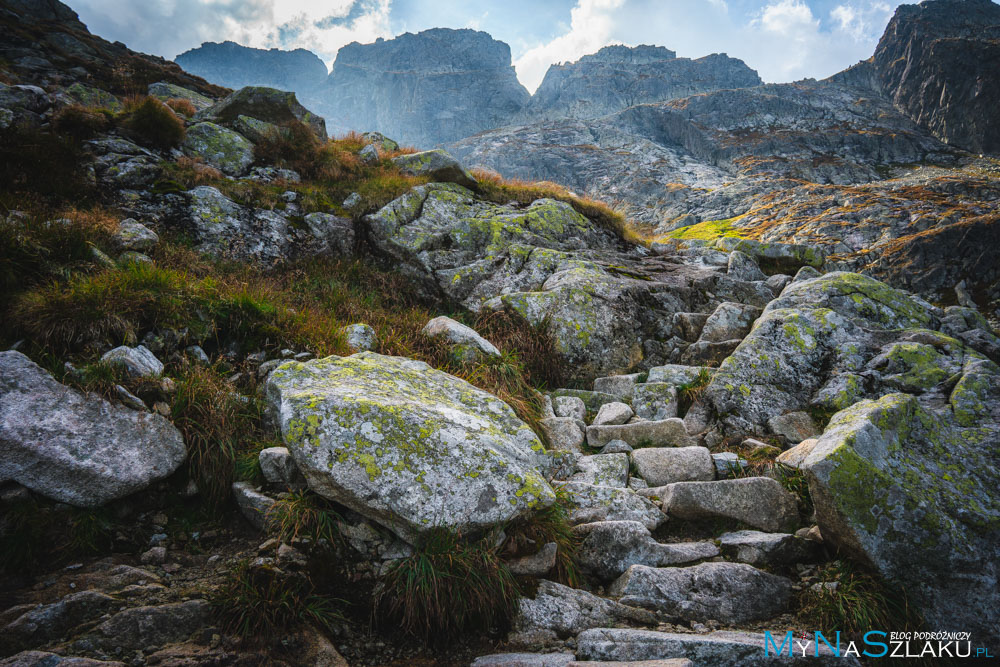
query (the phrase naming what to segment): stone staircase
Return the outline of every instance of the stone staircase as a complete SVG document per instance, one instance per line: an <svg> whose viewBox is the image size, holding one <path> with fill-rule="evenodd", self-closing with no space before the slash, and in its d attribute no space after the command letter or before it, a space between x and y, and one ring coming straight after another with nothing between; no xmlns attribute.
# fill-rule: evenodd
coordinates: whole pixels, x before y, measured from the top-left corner
<svg viewBox="0 0 1000 667"><path fill-rule="evenodd" d="M541 425L553 450L553 486L561 487L571 506L570 519L580 540L576 561L592 590L574 589L543 579L533 599L524 599L509 642L527 652L489 655L476 659L475 667L591 664L700 665L833 664L852 664L804 642L808 658L798 646L793 657L764 654L766 628L780 647L792 620L788 614L797 591L814 584L812 575L826 556L821 537L798 497L783 487L772 460L781 448L747 437L728 447L713 439L697 402L682 413L678 389L704 384L714 371L712 367L669 364L638 373L597 378L592 390L564 389L552 391Z"/></svg>

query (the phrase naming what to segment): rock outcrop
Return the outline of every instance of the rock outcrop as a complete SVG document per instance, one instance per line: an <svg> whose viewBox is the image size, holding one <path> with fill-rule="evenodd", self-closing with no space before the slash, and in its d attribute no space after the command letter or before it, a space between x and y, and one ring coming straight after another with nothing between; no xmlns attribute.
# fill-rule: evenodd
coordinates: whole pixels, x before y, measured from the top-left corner
<svg viewBox="0 0 1000 667"><path fill-rule="evenodd" d="M762 83L756 73L740 60L731 58L724 54L714 54L697 59L677 58L676 53L663 47L645 45L636 47L615 45L604 47L596 53L584 56L577 61L552 65L520 117L522 121L533 122L563 118L596 118L639 104L665 101L719 89L753 87Z"/></svg>
<svg viewBox="0 0 1000 667"><path fill-rule="evenodd" d="M437 28L415 34L407 33L390 40L379 40L371 44L352 43L340 49L326 85L319 98L318 110L328 118L334 131L359 130L376 130L407 144L428 148L504 124L528 102L530 95L517 80L508 46L483 32Z"/></svg>
<svg viewBox="0 0 1000 667"><path fill-rule="evenodd" d="M878 83L901 111L946 143L976 153L1000 153L1000 125L996 120L996 110L1000 102L1000 75L997 65L1000 60L1000 6L990 0L932 0L916 4L899 6L881 38L871 63Z"/></svg>
<svg viewBox="0 0 1000 667"><path fill-rule="evenodd" d="M85 395L56 381L49 373L18 352L0 352L0 481L13 480L44 496L79 507L95 507L142 490L177 470L186 457L186 449L180 432L160 415L135 411L109 402L95 395Z"/></svg>

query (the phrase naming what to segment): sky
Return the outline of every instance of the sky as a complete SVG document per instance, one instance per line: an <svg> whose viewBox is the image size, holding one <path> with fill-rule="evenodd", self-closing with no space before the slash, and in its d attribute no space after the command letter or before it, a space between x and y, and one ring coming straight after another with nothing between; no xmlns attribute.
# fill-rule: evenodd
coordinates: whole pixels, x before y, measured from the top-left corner
<svg viewBox="0 0 1000 667"><path fill-rule="evenodd" d="M67 0L93 33L113 41L122 41L135 50L171 58L206 41L232 41L257 48L310 49L331 66L340 47L355 40L363 43L435 27L480 29L509 44L519 80L533 93L551 64L573 61L608 44L652 44L669 47L682 57L695 58L717 52L742 59L768 83L827 77L870 56L899 0Z"/></svg>

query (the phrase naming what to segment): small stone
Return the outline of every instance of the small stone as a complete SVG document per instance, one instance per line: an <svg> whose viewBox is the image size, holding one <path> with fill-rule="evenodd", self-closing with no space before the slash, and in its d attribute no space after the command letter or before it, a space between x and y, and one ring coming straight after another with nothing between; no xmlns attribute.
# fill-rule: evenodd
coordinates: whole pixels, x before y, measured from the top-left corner
<svg viewBox="0 0 1000 667"><path fill-rule="evenodd" d="M362 200L360 194L356 192L352 192L342 203L342 207L349 210L354 208L361 204Z"/></svg>
<svg viewBox="0 0 1000 667"><path fill-rule="evenodd" d="M557 396L552 399L554 414L558 417L572 418L578 420L585 420L587 410L584 402L581 398L574 396Z"/></svg>
<svg viewBox="0 0 1000 667"><path fill-rule="evenodd" d="M536 577L541 577L548 573L556 564L558 547L554 541L546 544L535 554L519 558L508 562L508 566L512 573L516 575Z"/></svg>
<svg viewBox="0 0 1000 667"><path fill-rule="evenodd" d="M166 548L162 546L157 546L149 549L140 556L140 562L144 564L161 564L165 562L167 553Z"/></svg>
<svg viewBox="0 0 1000 667"><path fill-rule="evenodd" d="M195 363L206 366L211 365L211 360L202 348L197 345L193 345L185 348L185 352Z"/></svg>
<svg viewBox="0 0 1000 667"><path fill-rule="evenodd" d="M489 356L500 356L500 352L495 346L469 327L445 316L438 316L429 321L422 330L423 334L432 338L444 338L453 345L453 353L463 361L471 361L482 355Z"/></svg>
<svg viewBox="0 0 1000 667"><path fill-rule="evenodd" d="M133 348L126 346L120 346L111 350L103 355L101 359L104 363L123 367L131 377L139 378L159 376L163 371L164 365L144 346L140 345Z"/></svg>
<svg viewBox="0 0 1000 667"><path fill-rule="evenodd" d="M584 441L584 431L580 426L577 419L566 417L551 417L538 420L538 424L548 441L550 449L559 451L580 452Z"/></svg>
<svg viewBox="0 0 1000 667"><path fill-rule="evenodd" d="M374 329L369 325L362 323L357 323L343 327L340 331L343 336L348 347L353 353L376 350L379 344L378 338Z"/></svg>
<svg viewBox="0 0 1000 667"><path fill-rule="evenodd" d="M783 436L790 444L797 444L807 439L820 435L820 431L808 413L797 411L773 417L768 421L768 425L775 434Z"/></svg>
<svg viewBox="0 0 1000 667"><path fill-rule="evenodd" d="M116 396L122 404L134 410L145 411L147 407L144 402L121 385L115 385Z"/></svg>
<svg viewBox="0 0 1000 667"><path fill-rule="evenodd" d="M712 455L717 477L721 479L737 477L748 464L747 460L741 458L735 453L729 452L713 453Z"/></svg>
<svg viewBox="0 0 1000 667"><path fill-rule="evenodd" d="M630 453L634 450L630 445L622 440L613 440L609 442L600 450L600 454L626 453Z"/></svg>
<svg viewBox="0 0 1000 667"><path fill-rule="evenodd" d="M632 417L634 413L631 407L623 403L609 403L601 406L592 424L599 426L604 425L619 425L627 423Z"/></svg>
<svg viewBox="0 0 1000 667"><path fill-rule="evenodd" d="M118 231L114 234L112 240L121 251L138 251L143 252L148 251L155 247L159 242L157 234L144 225L133 219L129 218L120 222Z"/></svg>

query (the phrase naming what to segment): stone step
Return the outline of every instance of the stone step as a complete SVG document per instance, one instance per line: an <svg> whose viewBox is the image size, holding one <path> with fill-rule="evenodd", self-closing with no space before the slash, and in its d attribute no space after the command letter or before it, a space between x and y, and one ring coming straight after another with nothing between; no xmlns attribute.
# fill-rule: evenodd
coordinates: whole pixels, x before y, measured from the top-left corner
<svg viewBox="0 0 1000 667"><path fill-rule="evenodd" d="M611 628L599 628L585 631L578 636L576 658L589 666L598 661L636 661L687 658L699 667L769 667L778 665L824 667L860 667L860 662L852 656L837 657L821 641L818 656L811 640L806 647L806 657L802 657L801 650L797 645L793 647L793 657L787 656L787 644L782 657L776 657L771 647L767 656L764 652L766 636L762 634L727 631L718 631L706 634L669 633L650 630ZM777 646L781 647L785 635L775 631L774 636Z"/></svg>
<svg viewBox="0 0 1000 667"><path fill-rule="evenodd" d="M630 566L639 564L655 567L688 564L720 555L720 548L712 542L685 542L670 544L661 544L654 539L648 529L641 523L634 521L608 521L579 525L574 528L573 533L582 539L576 553L576 559L582 571L605 581L613 580L625 573Z"/></svg>
<svg viewBox="0 0 1000 667"><path fill-rule="evenodd" d="M792 582L788 579L767 573L745 564L724 562L710 562L688 567L672 567L660 568L637 565L630 566L626 572L608 587L608 593L623 604L653 610L676 620L705 622L712 620L728 625L735 625L772 618L785 611L791 598Z"/></svg>
<svg viewBox="0 0 1000 667"><path fill-rule="evenodd" d="M663 511L669 516L684 519L723 518L734 519L768 532L790 531L798 527L799 519L797 498L773 479L766 477L749 477L729 480L681 482L639 490L640 495L661 498Z"/></svg>
<svg viewBox="0 0 1000 667"><path fill-rule="evenodd" d="M588 446L599 448L613 440L622 440L634 448L664 446L670 447L693 446L697 444L696 440L688 433L682 419L675 418L656 421L641 421L627 424L603 426L589 426L586 433Z"/></svg>

